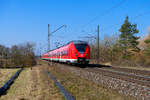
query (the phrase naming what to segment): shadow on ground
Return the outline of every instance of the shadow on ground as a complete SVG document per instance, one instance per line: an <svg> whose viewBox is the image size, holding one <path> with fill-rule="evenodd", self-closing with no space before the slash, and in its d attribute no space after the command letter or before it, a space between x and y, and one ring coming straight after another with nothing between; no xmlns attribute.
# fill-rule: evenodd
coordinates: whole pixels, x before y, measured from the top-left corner
<svg viewBox="0 0 150 100"><path fill-rule="evenodd" d="M59 64L57 63L67 65L75 67L86 68L108 68L112 67L112 66L100 64L85 64L87 65L83 64L84 65L80 64L70 64L59 62L51 62L54 64ZM47 62L49 62L48 60ZM49 63L48 64L49 66Z"/></svg>
<svg viewBox="0 0 150 100"><path fill-rule="evenodd" d="M113 66L99 64L89 64L85 65L75 64L76 65L71 65L75 67L76 66L82 68L109 68Z"/></svg>
<svg viewBox="0 0 150 100"><path fill-rule="evenodd" d="M88 64L87 67L92 67L90 68L95 67L103 68L101 67L107 67L108 68L113 66L99 64Z"/></svg>

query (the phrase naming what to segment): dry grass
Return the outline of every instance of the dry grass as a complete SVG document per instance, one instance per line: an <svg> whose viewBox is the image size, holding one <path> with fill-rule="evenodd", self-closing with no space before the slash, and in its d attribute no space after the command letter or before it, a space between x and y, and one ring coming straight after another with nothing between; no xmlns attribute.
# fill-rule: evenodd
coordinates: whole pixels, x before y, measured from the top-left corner
<svg viewBox="0 0 150 100"><path fill-rule="evenodd" d="M6 95L3 95L0 99L1 100L62 100L63 96L62 95L54 84L54 82L50 80L49 79L42 69L40 68L42 67L37 66L35 67L31 70L30 68L26 68L15 81L10 88Z"/></svg>
<svg viewBox="0 0 150 100"><path fill-rule="evenodd" d="M75 100L130 100L130 99L117 93L116 91L113 91L104 87L100 86L96 84L91 81L89 81L85 79L83 79L74 75L69 72L66 71L66 72L61 71L61 70L56 67L47 67L48 70L49 68L49 70L56 78L67 90L70 93L77 99Z"/></svg>
<svg viewBox="0 0 150 100"><path fill-rule="evenodd" d="M16 73L18 69L0 69L0 87L1 87L10 79L12 75Z"/></svg>
<svg viewBox="0 0 150 100"><path fill-rule="evenodd" d="M29 74L29 70L27 69L26 69L22 72L21 72L19 76L12 85L5 96L4 94L0 99L1 100L20 100L24 97L28 96L29 88L31 86L27 86L29 85L29 76L28 78Z"/></svg>

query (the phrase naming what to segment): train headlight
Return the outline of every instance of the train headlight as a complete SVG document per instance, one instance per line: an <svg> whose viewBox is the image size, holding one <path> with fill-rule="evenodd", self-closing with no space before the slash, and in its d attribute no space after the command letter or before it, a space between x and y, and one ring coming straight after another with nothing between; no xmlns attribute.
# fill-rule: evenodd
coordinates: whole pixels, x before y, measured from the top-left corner
<svg viewBox="0 0 150 100"><path fill-rule="evenodd" d="M77 56L78 56L77 52L76 55Z"/></svg>

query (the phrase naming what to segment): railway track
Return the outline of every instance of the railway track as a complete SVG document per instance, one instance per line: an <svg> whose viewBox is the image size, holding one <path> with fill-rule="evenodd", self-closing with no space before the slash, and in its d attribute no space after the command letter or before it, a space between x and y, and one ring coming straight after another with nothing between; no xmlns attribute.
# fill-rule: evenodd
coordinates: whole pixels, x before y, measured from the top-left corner
<svg viewBox="0 0 150 100"><path fill-rule="evenodd" d="M103 75L104 76L105 76L118 79L125 81L130 82L143 86L150 87L150 74L149 76L150 72L149 71L139 70L130 69L124 68L108 67L108 66L106 67L102 65L100 66L102 67L97 67L97 64L96 67L93 65L88 65L87 67L83 68L81 68L77 66L66 65L64 66L73 67L78 69L82 69L87 71L90 72ZM88 67L89 66L91 67Z"/></svg>
<svg viewBox="0 0 150 100"><path fill-rule="evenodd" d="M90 72L101 74L105 76L119 79L126 81L127 81L138 84L139 85L150 87L150 76L148 76L136 75L132 73L122 72L111 70L110 69L108 70L109 69L97 68L92 69L90 68L85 69Z"/></svg>
<svg viewBox="0 0 150 100"><path fill-rule="evenodd" d="M80 68L79 66L73 65L74 66L70 65L64 64L64 66L73 67L79 69L81 69L86 70L86 71L95 73L100 74L105 76L114 78L119 79L130 82L143 86L145 86L150 87L150 71L140 70L133 69L121 68L114 67L110 66L90 64L88 65L84 68Z"/></svg>
<svg viewBox="0 0 150 100"><path fill-rule="evenodd" d="M120 72L124 71L122 72L132 73L136 75L150 76L150 71L142 70L133 69L125 68L111 67L107 68L106 66L105 69L109 69L117 71L122 71Z"/></svg>
<svg viewBox="0 0 150 100"><path fill-rule="evenodd" d="M136 100L150 100L150 78L149 71L145 71L148 72L145 74L143 70L139 71L141 70L127 69L126 67L124 71L124 67L123 69L114 67L116 68L110 66L96 65L92 64L84 67L85 68L80 68L84 66L75 66L64 64L58 64L54 65L56 66L63 71L69 71L74 74L82 78L93 81L95 83L106 86L106 87L117 90L120 93L124 95L134 97L139 99Z"/></svg>

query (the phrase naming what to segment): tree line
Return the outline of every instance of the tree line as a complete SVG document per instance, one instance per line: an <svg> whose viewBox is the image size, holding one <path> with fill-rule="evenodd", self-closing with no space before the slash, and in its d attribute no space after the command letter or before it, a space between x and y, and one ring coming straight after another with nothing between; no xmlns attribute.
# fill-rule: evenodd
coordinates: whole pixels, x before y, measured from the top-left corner
<svg viewBox="0 0 150 100"><path fill-rule="evenodd" d="M146 38L142 39L138 36L139 31L137 28L137 24L131 24L131 22L129 22L129 17L127 16L124 22L121 26L119 30L120 34L118 35L112 36L108 36L104 37L104 39L100 41L100 50L99 48L100 54L99 54L100 56L99 61L102 63L106 63L108 62L115 65L140 66L144 66L148 67L150 64L150 33L148 34ZM97 51L96 42L94 45L92 42L91 49L91 57L92 59L96 59L96 54L97 56L96 49Z"/></svg>
<svg viewBox="0 0 150 100"><path fill-rule="evenodd" d="M26 44L14 45L11 47L10 48L3 45L0 45L0 67L4 68L8 67L6 68L11 67L30 67L35 65L36 63L34 51L34 45L35 47L34 43L24 43Z"/></svg>

